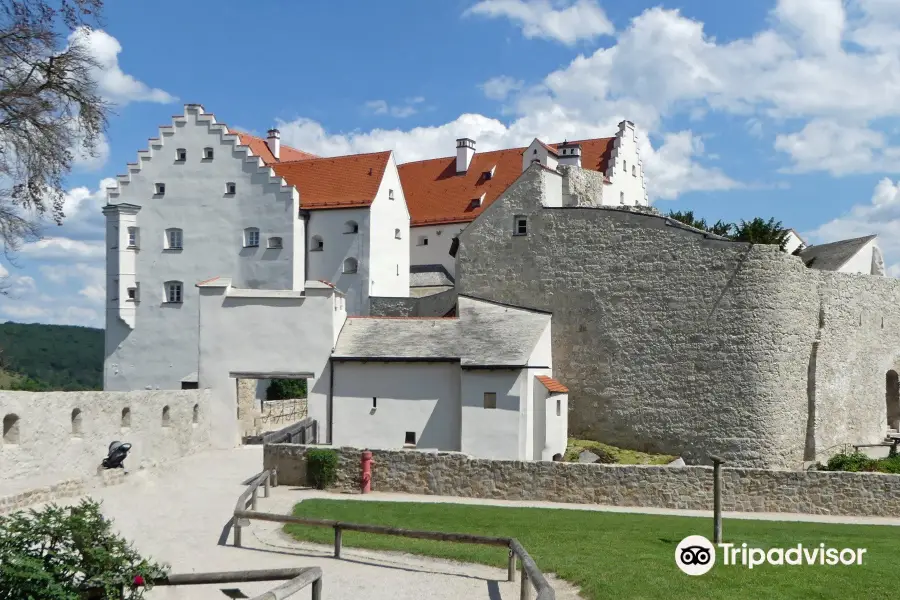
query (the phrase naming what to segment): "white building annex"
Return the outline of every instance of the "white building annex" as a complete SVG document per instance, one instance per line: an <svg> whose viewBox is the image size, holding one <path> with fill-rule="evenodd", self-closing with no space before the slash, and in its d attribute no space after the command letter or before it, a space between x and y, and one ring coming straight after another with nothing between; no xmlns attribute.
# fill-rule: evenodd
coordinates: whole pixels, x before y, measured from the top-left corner
<svg viewBox="0 0 900 600"><path fill-rule="evenodd" d="M193 388L198 387L198 298L194 284L214 272L229 276L238 289L301 290L308 278L332 280L345 293L350 314L367 314L369 294L405 297L409 292L409 215L392 152L324 159L281 145L278 130L271 130L266 140L232 131L197 104L188 104L148 147L108 191L108 204L103 211L107 220L107 305L104 389L110 391Z"/></svg>

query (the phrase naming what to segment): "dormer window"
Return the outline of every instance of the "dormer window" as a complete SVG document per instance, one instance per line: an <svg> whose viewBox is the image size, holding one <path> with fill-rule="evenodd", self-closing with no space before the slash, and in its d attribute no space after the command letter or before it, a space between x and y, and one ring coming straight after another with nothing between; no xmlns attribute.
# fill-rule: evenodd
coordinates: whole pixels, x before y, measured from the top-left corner
<svg viewBox="0 0 900 600"><path fill-rule="evenodd" d="M182 148L180 148L176 150L176 161L179 162L185 162L186 160L186 150Z"/></svg>
<svg viewBox="0 0 900 600"><path fill-rule="evenodd" d="M213 148L209 147L205 148L204 149L204 153L203 155L205 160L212 160L214 156L214 152Z"/></svg>
<svg viewBox="0 0 900 600"><path fill-rule="evenodd" d="M350 220L345 223L345 233L350 234L357 234L359 230L359 227L357 222Z"/></svg>
<svg viewBox="0 0 900 600"><path fill-rule="evenodd" d="M323 239L319 236L313 236L310 246L310 251L322 251L324 248L324 244Z"/></svg>
<svg viewBox="0 0 900 600"><path fill-rule="evenodd" d="M155 194L159 196L161 196L165 194L165 184L163 183L156 183L155 186Z"/></svg>
<svg viewBox="0 0 900 600"><path fill-rule="evenodd" d="M527 218L522 215L518 215L514 217L514 230L513 234L518 236L522 236L527 235Z"/></svg>
<svg viewBox="0 0 900 600"><path fill-rule="evenodd" d="M483 174L483 178L486 180L490 180L492 177L492 172L490 171L485 171Z"/></svg>
<svg viewBox="0 0 900 600"><path fill-rule="evenodd" d="M233 182L230 182L226 183L226 194L229 195L234 195L236 192L236 184Z"/></svg>
<svg viewBox="0 0 900 600"><path fill-rule="evenodd" d="M244 247L248 248L253 247L259 247L260 233L258 228L251 227L244 230Z"/></svg>

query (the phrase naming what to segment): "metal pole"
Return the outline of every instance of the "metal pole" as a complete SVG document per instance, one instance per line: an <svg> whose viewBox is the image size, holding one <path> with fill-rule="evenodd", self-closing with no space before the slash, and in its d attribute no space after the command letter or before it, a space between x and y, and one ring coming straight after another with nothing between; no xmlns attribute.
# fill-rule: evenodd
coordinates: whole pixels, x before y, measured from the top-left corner
<svg viewBox="0 0 900 600"><path fill-rule="evenodd" d="M514 552L510 549L508 555L508 582L515 582L516 560L516 556Z"/></svg>
<svg viewBox="0 0 900 600"><path fill-rule="evenodd" d="M714 491L713 489L714 503L714 543L719 545L722 541L722 480L721 465L725 462L722 458L715 456L711 456L713 463Z"/></svg>
<svg viewBox="0 0 900 600"><path fill-rule="evenodd" d="M341 558L342 536L342 532L340 527L336 525L334 528L335 535L334 540L334 558L339 559Z"/></svg>

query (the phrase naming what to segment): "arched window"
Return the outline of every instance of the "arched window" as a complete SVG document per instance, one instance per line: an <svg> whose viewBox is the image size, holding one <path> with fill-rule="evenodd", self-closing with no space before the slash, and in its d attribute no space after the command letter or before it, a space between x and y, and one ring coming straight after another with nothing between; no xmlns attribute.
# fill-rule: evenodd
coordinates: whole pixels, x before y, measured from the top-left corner
<svg viewBox="0 0 900 600"><path fill-rule="evenodd" d="M11 414L4 415L3 424L3 432L2 443L11 445L18 444L20 439L19 418L16 414Z"/></svg>
<svg viewBox="0 0 900 600"><path fill-rule="evenodd" d="M234 195L236 192L236 184L233 182L229 182L227 183L226 184L226 189L225 193L228 195Z"/></svg>
<svg viewBox="0 0 900 600"><path fill-rule="evenodd" d="M259 247L260 234L259 229L254 227L244 229L244 247Z"/></svg>
<svg viewBox="0 0 900 600"><path fill-rule="evenodd" d="M183 247L183 231L179 228L170 228L166 230L165 244L165 248L169 250L181 250Z"/></svg>
<svg viewBox="0 0 900 600"><path fill-rule="evenodd" d="M179 281L169 281L164 283L164 298L166 303L183 303L183 283Z"/></svg>
<svg viewBox="0 0 900 600"><path fill-rule="evenodd" d="M324 248L324 244L323 240L321 236L316 235L312 237L310 245L310 251L322 251Z"/></svg>
<svg viewBox="0 0 900 600"><path fill-rule="evenodd" d="M352 220L345 222L345 233L350 234L354 234L358 233L359 229L358 223Z"/></svg>
<svg viewBox="0 0 900 600"><path fill-rule="evenodd" d="M167 405L162 408L162 427L170 427L170 407Z"/></svg>
<svg viewBox="0 0 900 600"><path fill-rule="evenodd" d="M192 421L193 425L195 425L199 424L200 414L200 409L199 404L195 404L193 408Z"/></svg>
<svg viewBox="0 0 900 600"><path fill-rule="evenodd" d="M74 408L71 414L71 432L73 437L81 437L83 433L83 423L82 412L79 408Z"/></svg>
<svg viewBox="0 0 900 600"><path fill-rule="evenodd" d="M352 274L357 273L358 267L358 261L354 258L351 257L344 260L343 267L343 273L348 274Z"/></svg>
<svg viewBox="0 0 900 600"><path fill-rule="evenodd" d="M131 411L129 407L122 408L121 419L121 428L126 429L131 427Z"/></svg>
<svg viewBox="0 0 900 600"><path fill-rule="evenodd" d="M267 241L267 249L281 249L283 246L283 239L280 237L269 237Z"/></svg>

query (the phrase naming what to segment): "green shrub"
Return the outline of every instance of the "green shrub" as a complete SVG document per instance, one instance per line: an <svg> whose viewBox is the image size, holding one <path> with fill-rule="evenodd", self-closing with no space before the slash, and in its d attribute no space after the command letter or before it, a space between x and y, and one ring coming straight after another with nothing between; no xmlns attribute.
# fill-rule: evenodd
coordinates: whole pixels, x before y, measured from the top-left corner
<svg viewBox="0 0 900 600"><path fill-rule="evenodd" d="M266 396L268 400L279 400L307 398L307 379L273 379L267 389Z"/></svg>
<svg viewBox="0 0 900 600"><path fill-rule="evenodd" d="M846 452L837 454L830 458L827 464L818 466L819 470L834 471L857 472L877 472L895 474L900 474L900 455L896 455L878 459L871 458L865 454L860 452Z"/></svg>
<svg viewBox="0 0 900 600"><path fill-rule="evenodd" d="M334 450L324 449L312 449L307 452L307 483L316 489L323 490L332 485L337 478L338 456Z"/></svg>
<svg viewBox="0 0 900 600"><path fill-rule="evenodd" d="M21 511L0 517L0 600L40 599L45 600L82 600L89 589L102 588L108 598L141 599L153 580L166 576L167 568L142 558L127 541L113 532L111 522L102 516L99 504L91 500L84 500L78 505L70 507L47 506L37 510ZM137 577L142 578L146 587L133 586Z"/></svg>

